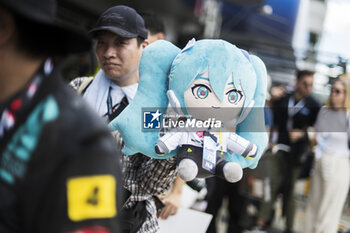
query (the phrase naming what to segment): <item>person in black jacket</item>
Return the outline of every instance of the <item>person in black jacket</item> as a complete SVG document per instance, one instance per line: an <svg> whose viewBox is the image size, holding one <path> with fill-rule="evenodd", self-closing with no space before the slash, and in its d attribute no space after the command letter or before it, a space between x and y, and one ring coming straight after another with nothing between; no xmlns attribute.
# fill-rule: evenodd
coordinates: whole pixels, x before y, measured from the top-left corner
<svg viewBox="0 0 350 233"><path fill-rule="evenodd" d="M318 102L311 96L313 81L313 72L306 70L298 71L295 91L284 95L272 101L272 108L274 115L274 130L278 132L277 142L272 150L273 154L270 158L270 169L271 200L263 204L259 213L258 226L263 227L272 215L273 205L280 191L283 195L283 214L286 218L286 225L285 232L293 232L293 228L295 207L293 198L294 184L299 174L300 170L302 157L307 151L310 144L307 133L307 128L315 123L320 106Z"/></svg>
<svg viewBox="0 0 350 233"><path fill-rule="evenodd" d="M91 112L85 103L61 80L59 66L55 62L61 57L71 52L82 52L89 49L90 40L79 30L55 20L55 0L0 0L0 165L0 232L5 233L19 232L28 233L63 233L86 232L105 233L119 232L118 212L121 208L121 178L118 154L114 141L106 126L97 115Z"/></svg>

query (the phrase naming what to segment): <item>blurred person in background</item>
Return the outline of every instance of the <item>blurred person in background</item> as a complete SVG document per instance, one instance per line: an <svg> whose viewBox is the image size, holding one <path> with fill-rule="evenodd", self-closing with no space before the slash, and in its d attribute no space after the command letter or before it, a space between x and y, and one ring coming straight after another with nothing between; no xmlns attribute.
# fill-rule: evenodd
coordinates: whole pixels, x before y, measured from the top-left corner
<svg viewBox="0 0 350 233"><path fill-rule="evenodd" d="M314 149L315 159L314 166L314 170L311 177L311 187L307 203L306 216L306 224L305 233L336 233L349 188L350 177L349 146L349 123L350 101L350 79L344 75L336 79L332 85L330 96L326 106L322 107L318 115L315 126L316 136L316 145Z"/></svg>
<svg viewBox="0 0 350 233"><path fill-rule="evenodd" d="M227 233L239 233L248 227L245 223L247 215L246 213L250 200L258 200L258 197L252 195L251 190L247 191L247 185L253 177L259 178L267 172L266 167L266 161L268 158L266 150L262 155L257 168L253 169L248 169L243 176L242 180L236 183L231 183L216 177L206 179L208 190L207 198L208 204L206 212L212 214L213 218L207 231L209 233L213 233L218 232L217 228L216 219L225 197L228 201L228 215L229 213ZM268 103L270 98L269 92L271 85L271 77L267 74L267 97L264 109L265 127L267 132L269 133L273 125L273 114ZM265 149L270 149L269 147Z"/></svg>
<svg viewBox="0 0 350 233"><path fill-rule="evenodd" d="M121 170L114 141L105 125L72 90L68 88L62 80L60 66L57 62L61 57L73 52L77 53L87 51L90 46L90 41L83 32L71 25L64 24L56 19L56 2L52 0L0 0L0 154L0 232L55 233L74 233L83 232L106 233L119 232L118 221L122 198L119 194L121 187Z"/></svg>
<svg viewBox="0 0 350 233"><path fill-rule="evenodd" d="M259 213L259 217L257 221L257 226L262 229L269 227L267 223L271 222L271 218L274 209L273 207L279 193L283 193L283 215L286 219L284 232L289 233L293 232L295 207L294 198L294 185L298 177L300 169L302 156L308 151L309 143L307 132L307 128L314 124L320 107L317 101L311 95L313 83L313 72L305 70L297 71L296 89L291 93L285 93L284 90L278 91L278 97L273 96L273 92L271 92L274 124L274 130L278 133L276 145L273 146L270 158L270 177L271 197L270 201L263 202Z"/></svg>
<svg viewBox="0 0 350 233"><path fill-rule="evenodd" d="M148 32L148 37L147 39L150 44L158 40L164 40L165 38L165 27L162 19L159 17L153 12L144 12L140 14L143 18L145 22L145 26Z"/></svg>
<svg viewBox="0 0 350 233"><path fill-rule="evenodd" d="M239 233L243 231L243 227L240 222L242 213L245 206L245 198L240 192L240 187L241 181L234 183L230 183L225 180L221 178L215 177L211 177L206 179L206 183L208 191L207 199L208 205L205 212L213 215L212 219L207 230L207 233L214 233L218 232L218 228L216 224L217 219L219 210L222 204L225 197L228 199L228 213L229 213L227 233Z"/></svg>

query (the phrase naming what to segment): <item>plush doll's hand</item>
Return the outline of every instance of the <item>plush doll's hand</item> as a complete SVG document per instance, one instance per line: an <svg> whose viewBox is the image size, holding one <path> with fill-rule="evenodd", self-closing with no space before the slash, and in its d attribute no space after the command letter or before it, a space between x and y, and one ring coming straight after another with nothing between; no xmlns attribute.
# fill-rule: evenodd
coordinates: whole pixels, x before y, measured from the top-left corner
<svg viewBox="0 0 350 233"><path fill-rule="evenodd" d="M247 155L246 158L248 159L252 159L256 157L257 153L257 146L255 144L251 144L253 145L251 149Z"/></svg>
<svg viewBox="0 0 350 233"><path fill-rule="evenodd" d="M168 90L167 92L167 96L170 104L177 114L184 115L181 109L181 105L175 94L172 90Z"/></svg>
<svg viewBox="0 0 350 233"><path fill-rule="evenodd" d="M247 140L235 133L230 133L228 138L227 139L227 149L231 152L233 152L240 155L244 157L244 158L251 159L255 157L257 153L257 146L254 144L253 144Z"/></svg>
<svg viewBox="0 0 350 233"><path fill-rule="evenodd" d="M162 155L168 153L169 151L169 150L166 146L162 141L158 140L155 147L155 151L158 155Z"/></svg>
<svg viewBox="0 0 350 233"><path fill-rule="evenodd" d="M183 136L182 132L168 132L160 138L158 140L156 143L155 148L155 152L159 155L163 155L168 153L174 150L179 146L179 142Z"/></svg>

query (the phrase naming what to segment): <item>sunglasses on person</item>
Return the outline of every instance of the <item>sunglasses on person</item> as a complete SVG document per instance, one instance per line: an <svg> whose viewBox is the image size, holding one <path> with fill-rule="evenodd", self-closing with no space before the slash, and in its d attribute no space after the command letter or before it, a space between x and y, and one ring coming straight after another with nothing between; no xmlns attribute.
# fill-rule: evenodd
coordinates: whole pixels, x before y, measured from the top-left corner
<svg viewBox="0 0 350 233"><path fill-rule="evenodd" d="M342 90L335 88L331 88L331 93L340 94L344 92L344 90Z"/></svg>

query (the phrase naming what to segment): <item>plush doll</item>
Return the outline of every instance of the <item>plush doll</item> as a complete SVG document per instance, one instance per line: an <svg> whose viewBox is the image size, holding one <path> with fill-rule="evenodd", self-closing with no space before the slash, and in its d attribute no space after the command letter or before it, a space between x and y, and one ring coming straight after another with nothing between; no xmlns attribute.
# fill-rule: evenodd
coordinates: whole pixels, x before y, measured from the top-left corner
<svg viewBox="0 0 350 233"><path fill-rule="evenodd" d="M159 41L152 44L145 49L140 62L140 79L138 92L132 102L110 125L111 129L119 131L125 143L123 152L128 155L139 153L159 159L177 156L180 176L188 182L196 177L207 177L211 175L217 175L232 183L242 179L242 168L248 167L255 168L267 142L267 135L264 129L264 120L263 109L266 91L266 70L262 61L257 57L252 55L223 40L201 40L196 42L193 38L182 51L169 42ZM157 117L164 115L169 102L172 107L178 114L187 116L186 121L197 121L201 122L210 121L209 126L198 130L189 129L182 131L175 128L160 138L159 134L160 128L147 133L143 127L144 115L144 108L157 108Z"/></svg>

